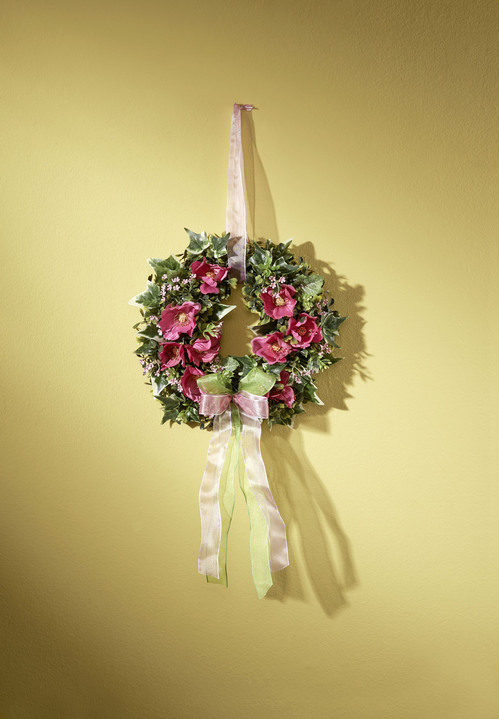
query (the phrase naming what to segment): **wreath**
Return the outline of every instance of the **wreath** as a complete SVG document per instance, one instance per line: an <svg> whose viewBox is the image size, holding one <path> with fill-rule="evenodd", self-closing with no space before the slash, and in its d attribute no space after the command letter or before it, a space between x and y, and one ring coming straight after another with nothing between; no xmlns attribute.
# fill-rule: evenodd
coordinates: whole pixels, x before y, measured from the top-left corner
<svg viewBox="0 0 499 719"><path fill-rule="evenodd" d="M251 379L265 375L269 380L265 387L268 400L268 424L292 425L293 416L304 411L303 405L309 402L321 404L313 377L319 372L339 361L334 355L339 326L346 319L333 309L334 300L324 291L324 278L312 269L301 257L295 258L290 249L291 240L277 244L270 241L248 241L246 247L246 275L242 290L243 300L248 309L259 317L251 329L255 336L251 342L252 353L242 356L220 357L220 343L224 318L235 306L226 303L239 280L229 266L228 253L229 233L219 235L198 234L186 229L190 241L183 254L163 259L148 259L153 272L149 277L146 290L130 301L141 307L142 320L135 325L139 346L135 351L154 396L163 406L163 422L194 423L205 429L212 426L213 418L200 414L199 407L204 377L215 375L223 391L235 393L246 385L251 389Z"/></svg>

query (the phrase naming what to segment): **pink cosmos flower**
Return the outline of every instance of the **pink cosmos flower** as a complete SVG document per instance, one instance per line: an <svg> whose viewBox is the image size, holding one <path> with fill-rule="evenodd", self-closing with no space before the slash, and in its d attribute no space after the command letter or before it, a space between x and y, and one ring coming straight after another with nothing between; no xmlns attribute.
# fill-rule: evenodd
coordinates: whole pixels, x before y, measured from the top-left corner
<svg viewBox="0 0 499 719"><path fill-rule="evenodd" d="M201 392L197 384L197 378L205 374L199 369L191 366L187 366L181 379L180 383L183 394L192 400L198 402L200 401Z"/></svg>
<svg viewBox="0 0 499 719"><path fill-rule="evenodd" d="M187 301L180 305L175 306L169 305L162 311L161 319L157 325L163 331L163 338L167 340L175 340L179 338L180 334L187 334L192 337L193 331L196 325L195 317L201 308L201 304Z"/></svg>
<svg viewBox="0 0 499 719"><path fill-rule="evenodd" d="M168 367L173 367L180 363L184 364L184 348L182 344L175 342L166 342L162 345L162 349L160 354L161 364L161 368L162 370Z"/></svg>
<svg viewBox="0 0 499 719"><path fill-rule="evenodd" d="M190 360L193 364L198 365L202 362L211 362L218 354L220 347L220 337L209 337L205 339L203 338L196 339L191 345L186 345L185 349Z"/></svg>
<svg viewBox="0 0 499 719"><path fill-rule="evenodd" d="M301 313L297 319L291 318L288 324L287 332L293 336L296 341L295 347L304 348L308 347L313 342L320 342L322 339L322 333L314 318L306 313Z"/></svg>
<svg viewBox="0 0 499 719"><path fill-rule="evenodd" d="M252 352L257 355L265 359L270 365L278 362L283 362L285 358L293 349L289 344L284 341L284 335L280 332L276 332L263 337L256 337L252 339L251 344Z"/></svg>
<svg viewBox="0 0 499 719"><path fill-rule="evenodd" d="M268 394L269 399L271 399L284 402L288 407L292 407L295 397L294 389L290 386L286 386L289 380L290 373L282 369L280 376L280 379Z"/></svg>
<svg viewBox="0 0 499 719"><path fill-rule="evenodd" d="M196 261L191 264L191 271L195 276L197 278L203 280L200 288L201 294L206 294L210 293L217 294L219 293L218 283L226 277L228 269L215 264L211 264L206 261L206 258L201 261Z"/></svg>
<svg viewBox="0 0 499 719"><path fill-rule="evenodd" d="M283 317L291 317L293 313L293 309L297 301L293 298L295 293L295 288L290 285L282 285L277 291L268 286L260 295L260 299L263 301L265 314L273 319L279 319Z"/></svg>

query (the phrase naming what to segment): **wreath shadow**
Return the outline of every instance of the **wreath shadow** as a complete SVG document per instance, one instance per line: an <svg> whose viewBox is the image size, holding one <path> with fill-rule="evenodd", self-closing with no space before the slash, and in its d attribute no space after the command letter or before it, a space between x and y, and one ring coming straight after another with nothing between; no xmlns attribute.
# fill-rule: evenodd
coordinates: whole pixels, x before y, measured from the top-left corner
<svg viewBox="0 0 499 719"><path fill-rule="evenodd" d="M351 285L328 263L317 258L311 241L292 246L295 255L303 257L325 280L325 288L335 300L335 308L348 320L341 325L340 341L345 350L336 353L344 358L328 372L322 373L317 379L318 393L324 405L307 404L307 411L295 418L294 428L275 426L270 430L265 425L262 434L262 446L271 488L287 528L290 559L290 566L273 575L274 584L266 599L284 601L289 598L305 601L306 597L300 566L304 566L312 588L325 614L331 617L347 603L345 592L358 584L350 541L342 528L333 503L324 484L306 454L300 426L305 421L307 428L323 434L331 434L329 414L330 409L348 411L347 400L352 398L351 389L357 376L366 382L372 378L367 367L368 352L366 348L363 317L365 289L360 285ZM252 236L280 242L276 214L268 180L257 148L253 112L242 114L242 140L244 156L249 229ZM247 330L239 330L239 342L248 340Z"/></svg>

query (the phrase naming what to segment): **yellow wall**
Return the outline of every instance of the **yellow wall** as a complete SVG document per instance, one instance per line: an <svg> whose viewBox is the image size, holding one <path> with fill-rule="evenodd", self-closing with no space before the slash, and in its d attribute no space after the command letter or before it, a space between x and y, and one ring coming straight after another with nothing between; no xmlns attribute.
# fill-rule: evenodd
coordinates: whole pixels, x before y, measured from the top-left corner
<svg viewBox="0 0 499 719"><path fill-rule="evenodd" d="M497 467L497 256L499 4L492 0L258 0L81 2L5 0L2 15L2 383L4 431L0 562L0 715L6 719L123 719L293 717L356 719L495 719L499 717ZM132 351L137 310L126 303L145 286L147 257L183 251L186 241L182 227L223 231L230 108L235 100L259 106L244 132L256 137L250 181L253 231L282 240L291 236L324 274L350 319L342 331L344 363L323 376L319 387L331 411L309 412L294 432L264 433L264 452L277 499L288 526L292 566L277 577L269 598L258 602L250 576L247 518L239 495L230 545L230 589L207 585L196 571L199 530L197 496L209 435L194 429L163 426Z"/></svg>

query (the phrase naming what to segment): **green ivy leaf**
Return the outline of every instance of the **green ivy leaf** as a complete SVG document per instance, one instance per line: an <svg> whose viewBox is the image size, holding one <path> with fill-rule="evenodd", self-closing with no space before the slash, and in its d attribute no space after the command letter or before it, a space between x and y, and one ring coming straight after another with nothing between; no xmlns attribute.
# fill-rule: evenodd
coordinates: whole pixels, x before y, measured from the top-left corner
<svg viewBox="0 0 499 719"><path fill-rule="evenodd" d="M272 256L270 252L261 248L258 244L254 244L254 251L249 261L252 264L256 267L262 269L266 267L270 267L272 260Z"/></svg>
<svg viewBox="0 0 499 719"><path fill-rule="evenodd" d="M159 341L160 337L158 334L156 325L149 325L141 331L137 333L137 337L140 337L150 339L154 339Z"/></svg>
<svg viewBox="0 0 499 719"><path fill-rule="evenodd" d="M220 303L213 303L211 309L212 314L213 312L213 317L214 321L219 321L236 307L235 305L227 305Z"/></svg>
<svg viewBox="0 0 499 719"><path fill-rule="evenodd" d="M278 271L284 275L294 272L298 269L297 265L292 265L287 262L283 257L279 257L275 265Z"/></svg>
<svg viewBox="0 0 499 719"><path fill-rule="evenodd" d="M248 328L256 335L259 336L264 336L275 331L275 326L276 326L274 321L270 321L263 324L254 325Z"/></svg>
<svg viewBox="0 0 499 719"><path fill-rule="evenodd" d="M156 399L162 403L164 410L171 410L179 407L180 402L180 397L170 396L164 397L155 395Z"/></svg>
<svg viewBox="0 0 499 719"><path fill-rule="evenodd" d="M236 357L235 358L241 367L239 374L241 379L245 377L253 368L257 366L257 362L255 358L245 355L246 356Z"/></svg>
<svg viewBox="0 0 499 719"><path fill-rule="evenodd" d="M324 279L320 275L315 273L310 273L312 274L306 276L302 283L302 289L303 295L307 298L312 298L320 294L324 283Z"/></svg>
<svg viewBox="0 0 499 719"><path fill-rule="evenodd" d="M141 304L147 307L152 308L158 306L160 302L160 288L157 284L147 281L147 289L142 293L133 298L130 302L130 304Z"/></svg>
<svg viewBox="0 0 499 719"><path fill-rule="evenodd" d="M265 371L270 374L274 375L275 377L279 378L280 376L281 371L287 367L286 363L272 363L274 364L269 364L265 367Z"/></svg>
<svg viewBox="0 0 499 719"><path fill-rule="evenodd" d="M153 375L151 377L151 383L153 391L153 395L157 397L161 392L167 385L166 378L161 374L157 377Z"/></svg>
<svg viewBox="0 0 499 719"><path fill-rule="evenodd" d="M227 253L227 245L230 238L230 234L226 233L220 237L216 236L210 236L212 246L215 257L219 257Z"/></svg>
<svg viewBox="0 0 499 719"><path fill-rule="evenodd" d="M313 381L309 378L302 377L303 387L303 394L305 401L311 401L316 404L323 405L323 403L317 395L317 388Z"/></svg>
<svg viewBox="0 0 499 719"><path fill-rule="evenodd" d="M188 229L184 228L190 238L190 242L186 250L186 252L193 255L202 254L209 245L209 240L205 232L203 232L200 234L195 233Z"/></svg>
<svg viewBox="0 0 499 719"><path fill-rule="evenodd" d="M163 274L168 274L174 271L179 270L182 266L180 262L172 255L165 260L157 258L149 258L147 261L157 276L161 278Z"/></svg>
<svg viewBox="0 0 499 719"><path fill-rule="evenodd" d="M164 412L161 422L161 424L163 424L167 421L178 421L178 410L176 409L165 409Z"/></svg>
<svg viewBox="0 0 499 719"><path fill-rule="evenodd" d="M156 354L158 347L158 343L152 340L142 343L135 351L135 355L147 355Z"/></svg>
<svg viewBox="0 0 499 719"><path fill-rule="evenodd" d="M339 335L338 329L342 322L348 318L339 316L333 312L331 312L324 315L321 322L321 326L324 338L329 344L338 347L335 343L335 337Z"/></svg>

